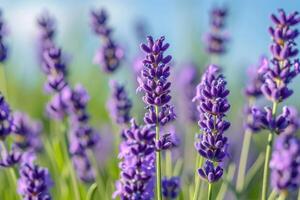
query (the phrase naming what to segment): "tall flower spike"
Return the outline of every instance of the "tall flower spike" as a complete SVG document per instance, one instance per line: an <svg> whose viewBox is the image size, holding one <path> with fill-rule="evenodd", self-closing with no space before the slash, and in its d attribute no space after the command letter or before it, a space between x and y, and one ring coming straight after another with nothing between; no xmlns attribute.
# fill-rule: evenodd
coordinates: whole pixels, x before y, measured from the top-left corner
<svg viewBox="0 0 300 200"><path fill-rule="evenodd" d="M7 28L4 21L3 16L2 10L0 8L0 63L2 63L6 61L8 54L8 48L5 42L4 41L5 36L7 32Z"/></svg>
<svg viewBox="0 0 300 200"><path fill-rule="evenodd" d="M214 182L221 178L222 174L222 168L219 166L215 169L213 162L217 164L222 162L227 154L227 149L228 143L227 138L223 133L230 127L230 123L224 119L225 116L230 107L227 98L229 91L226 87L226 82L224 78L220 73L220 69L215 65L210 65L204 74L200 83L197 87L197 91L196 95L193 100L198 102L199 119L199 123L200 129L202 133L196 138L195 147L199 154L208 160L203 168L198 170L199 173L202 178L206 179L210 182Z"/></svg>
<svg viewBox="0 0 300 200"><path fill-rule="evenodd" d="M283 135L278 137L275 144L275 148L272 154L272 158L270 162L271 174L271 182L273 187L278 191L291 190L295 190L299 188L300 184L300 140L296 136L292 135Z"/></svg>
<svg viewBox="0 0 300 200"><path fill-rule="evenodd" d="M41 151L43 146L40 136L42 132L42 125L39 121L35 121L30 118L27 114L19 112L15 112L13 115L13 119L14 129L13 131L15 135L15 145L22 149L26 150L30 149L35 151L36 152Z"/></svg>
<svg viewBox="0 0 300 200"><path fill-rule="evenodd" d="M13 117L12 117L10 108L8 104L5 100L3 95L2 95L0 91L0 139L3 140L11 133L13 124Z"/></svg>
<svg viewBox="0 0 300 200"><path fill-rule="evenodd" d="M120 180L116 183L116 191L113 195L114 199L118 196L123 200L132 199L149 200L153 198L154 186L153 180L154 182L153 176L155 168L154 164L155 160L155 154L154 156L155 149L154 142L155 134L152 130L152 127L148 125L143 127L137 125L132 119L130 128L124 131L124 140L121 146L120 152L119 156L122 160L119 166L121 170Z"/></svg>
<svg viewBox="0 0 300 200"><path fill-rule="evenodd" d="M211 10L210 17L210 21L211 31L205 35L205 38L204 38L206 46L206 51L210 54L221 55L225 53L226 52L225 43L227 42L228 38L224 32L223 30L225 26L225 19L227 15L227 9L225 8L220 8L216 7Z"/></svg>
<svg viewBox="0 0 300 200"><path fill-rule="evenodd" d="M18 192L23 198L24 199L34 199L51 200L51 195L50 197L49 189L52 185L52 183L48 170L37 165L33 163L27 162L21 165L19 172L20 173L20 177L18 181Z"/></svg>
<svg viewBox="0 0 300 200"><path fill-rule="evenodd" d="M127 91L126 91L124 86L114 81L112 81L111 84L111 88L112 92L111 97L108 103L108 107L111 116L114 121L119 124L125 124L129 122L131 118L130 115L130 111L132 107L132 103L128 96Z"/></svg>
<svg viewBox="0 0 300 200"><path fill-rule="evenodd" d="M162 193L165 198L168 199L172 200L177 198L179 194L180 190L180 178L178 177L172 177L168 179L167 177L164 177L162 181Z"/></svg>
<svg viewBox="0 0 300 200"><path fill-rule="evenodd" d="M94 58L94 62L102 67L103 71L108 73L112 73L118 69L120 65L120 63L124 56L124 53L120 46L117 45L112 38L111 33L112 33L112 29L111 28L107 26L107 19L108 17L106 11L103 9L98 9L100 10L95 10L91 11L91 26L95 34L101 37L103 42L102 46L96 53Z"/></svg>
<svg viewBox="0 0 300 200"><path fill-rule="evenodd" d="M143 62L144 66L140 77L138 77L139 86L138 91L144 91L143 101L147 104L148 111L145 115L144 119L145 123L150 124L156 124L157 122L161 125L164 125L170 121L174 120L176 116L174 112L173 107L169 105L171 98L170 93L170 89L171 83L167 80L170 75L170 68L169 63L172 57L170 55L164 56L165 51L168 49L169 45L168 43L164 43L165 38L161 37L155 41L150 35L147 39L149 44L142 44L141 49L146 53L146 57ZM155 112L155 105L160 109L157 115Z"/></svg>

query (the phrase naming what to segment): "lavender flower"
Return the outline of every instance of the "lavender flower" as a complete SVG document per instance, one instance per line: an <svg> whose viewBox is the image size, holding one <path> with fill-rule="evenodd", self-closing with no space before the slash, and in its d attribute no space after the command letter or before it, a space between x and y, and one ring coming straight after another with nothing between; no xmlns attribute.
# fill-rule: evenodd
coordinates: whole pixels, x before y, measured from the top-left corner
<svg viewBox="0 0 300 200"><path fill-rule="evenodd" d="M155 157L154 153L155 151L154 142L155 134L152 130L152 127L148 125L148 126L141 127L136 124L132 119L130 128L124 131L124 140L121 146L120 152L119 156L122 160L119 166L121 170L120 180L116 184L117 188L115 193L113 195L114 199L118 196L123 200L132 199L145 200L149 200L153 198L154 187L153 183L154 165Z"/></svg>
<svg viewBox="0 0 300 200"><path fill-rule="evenodd" d="M0 91L0 139L3 140L10 134L12 130L13 120L11 113L10 107L9 106L7 102L5 101L4 96L3 96Z"/></svg>
<svg viewBox="0 0 300 200"><path fill-rule="evenodd" d="M179 177L172 177L168 179L167 177L164 177L162 181L162 192L163 196L167 199L176 199L180 191L180 181Z"/></svg>
<svg viewBox="0 0 300 200"><path fill-rule="evenodd" d="M78 177L80 178L80 180L86 183L91 183L95 181L95 172L87 155L85 151L81 151L80 153L75 153L77 154L72 155L72 161Z"/></svg>
<svg viewBox="0 0 300 200"><path fill-rule="evenodd" d="M44 60L43 59L43 53L50 48L54 47L54 38L56 31L56 27L54 18L46 11L45 11L38 17L37 22L39 28L39 32L38 34L39 40L38 44L39 48L39 53L40 61Z"/></svg>
<svg viewBox="0 0 300 200"><path fill-rule="evenodd" d="M170 66L168 65L172 57L169 55L164 57L164 52L168 49L169 45L168 43L164 43L165 38L161 37L155 41L151 36L147 37L148 44L142 44L141 49L146 53L146 57L143 62L144 66L140 77L138 77L139 86L138 91L143 91L144 93L143 101L147 104L148 111L145 115L144 119L145 123L150 124L156 124L158 123L163 126L170 121L174 120L176 116L174 112L173 107L169 105L171 98L170 94L170 89L171 83L167 80L170 75ZM157 107L157 114L155 108Z"/></svg>
<svg viewBox="0 0 300 200"><path fill-rule="evenodd" d="M101 10L95 10L91 11L91 26L94 32L94 33L102 38L103 44L101 48L97 51L94 59L95 63L100 65L104 71L104 72L111 73L112 73L119 68L120 62L123 58L123 50L117 45L115 43L111 36L112 30L112 29L107 26L107 14L105 10L103 9L99 9Z"/></svg>
<svg viewBox="0 0 300 200"><path fill-rule="evenodd" d="M224 136L224 132L230 127L230 123L224 119L225 116L230 107L227 98L229 91L226 87L226 82L223 77L220 73L220 69L215 65L210 65L204 74L200 83L197 87L197 91L196 95L193 100L198 102L198 110L200 114L199 126L202 133L197 137L197 141L195 143L195 147L199 154L209 160L203 168L198 170L201 177L211 182L217 181L221 176L221 167L217 167L215 172L214 166L212 162L218 163L222 162L227 154L227 147L228 145L226 136ZM208 176L210 171L212 175Z"/></svg>
<svg viewBox="0 0 300 200"><path fill-rule="evenodd" d="M294 190L299 188L300 184L300 140L296 136L292 135L287 135L283 134L282 136L278 137L276 141L275 148L272 154L272 158L270 162L271 174L271 181L272 185L277 191L290 190Z"/></svg>
<svg viewBox="0 0 300 200"><path fill-rule="evenodd" d="M227 42L228 38L223 32L223 30L225 26L225 19L227 15L227 9L225 8L220 8L214 7L216 8L213 8L210 14L210 21L211 31L205 35L205 37L206 51L210 54L221 55L225 53L226 52L225 43Z"/></svg>
<svg viewBox="0 0 300 200"><path fill-rule="evenodd" d="M42 125L39 121L35 121L30 118L27 114L19 112L15 112L13 115L14 122L13 120L14 127L15 139L15 140L14 144L20 148L24 149L24 150L28 149L32 149L36 152L41 151L43 146L40 136L42 131Z"/></svg>
<svg viewBox="0 0 300 200"><path fill-rule="evenodd" d="M178 86L179 92L179 108L183 108L180 113L184 116L184 119L188 119L189 121L194 123L194 122L198 121L198 115L196 106L191 100L195 95L195 88L199 78L198 75L197 69L195 65L191 63L182 66L182 69L179 71L178 76L178 80L176 81Z"/></svg>
<svg viewBox="0 0 300 200"><path fill-rule="evenodd" d="M275 26L268 29L273 39L273 44L270 46L273 57L270 64L261 66L260 71L261 74L264 74L265 81L261 88L262 92L267 99L273 102L280 102L286 99L292 95L293 91L287 87L287 86L291 81L299 72L298 68L299 64L298 60L293 58L298 54L295 41L298 35L298 30L292 28L300 22L300 17L297 12L292 13L288 16L283 10L279 10L279 16L273 15L272 14L271 18Z"/></svg>
<svg viewBox="0 0 300 200"><path fill-rule="evenodd" d="M55 94L47 104L46 107L46 115L52 119L58 120L62 120L67 116L69 107L69 103L66 97L66 93L68 92L69 88L65 87L61 92Z"/></svg>
<svg viewBox="0 0 300 200"><path fill-rule="evenodd" d="M0 166L5 168L12 167L15 165L20 163L22 157L22 153L19 149L14 146L13 146L9 152L5 149L1 149L1 155Z"/></svg>
<svg viewBox="0 0 300 200"><path fill-rule="evenodd" d="M6 61L8 54L8 48L5 42L4 41L5 36L7 31L3 17L2 12L2 10L0 10L0 63L2 63Z"/></svg>
<svg viewBox="0 0 300 200"><path fill-rule="evenodd" d="M23 198L23 199L50 200L51 196L48 190L52 185L52 183L48 170L37 165L33 163L27 162L21 165L19 172L20 173L20 177L18 181L18 192Z"/></svg>
<svg viewBox="0 0 300 200"><path fill-rule="evenodd" d="M112 81L111 83L111 87L112 93L110 101L109 99L108 108L109 110L112 118L116 123L121 124L125 124L129 122L131 118L130 115L130 111L132 107L132 103L130 99L129 98L124 86L114 81Z"/></svg>

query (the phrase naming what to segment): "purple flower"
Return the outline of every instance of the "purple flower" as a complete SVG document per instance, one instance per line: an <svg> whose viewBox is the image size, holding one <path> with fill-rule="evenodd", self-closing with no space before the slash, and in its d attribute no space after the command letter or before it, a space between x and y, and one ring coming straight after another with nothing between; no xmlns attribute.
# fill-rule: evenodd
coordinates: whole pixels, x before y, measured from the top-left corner
<svg viewBox="0 0 300 200"><path fill-rule="evenodd" d="M195 88L199 80L197 67L194 64L190 63L182 66L182 69L179 71L178 76L178 80L176 80L178 86L177 86L179 90L179 96L178 94L179 100L179 104L182 109L180 113L184 116L184 119L188 119L189 121L194 123L194 122L198 121L198 116L197 109L195 103L190 100L195 96L195 92L196 92Z"/></svg>
<svg viewBox="0 0 300 200"><path fill-rule="evenodd" d="M211 161L207 160L206 161L204 167L199 169L198 170L199 175L204 179L211 183L216 182L222 177L223 173L223 169L219 166L215 167L213 163Z"/></svg>
<svg viewBox="0 0 300 200"><path fill-rule="evenodd" d="M292 13L288 15L281 9L279 11L279 17L273 14L271 18L274 24L274 27L270 27L269 31L273 39L273 42L270 47L273 57L268 65L266 64L260 67L260 73L264 75L264 83L261 88L262 92L267 99L274 102L280 102L286 99L292 95L293 91L287 87L291 81L299 72L299 61L293 58L298 54L298 48L297 50L295 40L298 35L298 30L292 28L300 22L300 17L297 12Z"/></svg>
<svg viewBox="0 0 300 200"><path fill-rule="evenodd" d="M23 149L32 149L37 152L42 150L43 146L40 136L42 132L42 125L39 121L35 121L30 118L27 114L19 112L15 112L13 115L14 123L13 121L14 126L15 140L14 144Z"/></svg>
<svg viewBox="0 0 300 200"><path fill-rule="evenodd" d="M163 196L167 199L176 199L180 191L180 178L178 177L169 177L171 178L164 177L162 180L162 192Z"/></svg>
<svg viewBox="0 0 300 200"><path fill-rule="evenodd" d="M205 38L206 50L209 54L213 54L220 55L225 53L226 51L225 44L228 40L228 37L225 35L223 30L225 26L225 19L227 15L227 9L225 8L220 8L214 7L216 8L213 8L210 14L210 21L211 31L205 35Z"/></svg>
<svg viewBox="0 0 300 200"><path fill-rule="evenodd" d="M70 89L66 87L60 92L55 94L47 104L46 107L46 115L52 119L58 120L62 120L66 117L68 113L69 103L67 99L66 98L65 93Z"/></svg>
<svg viewBox="0 0 300 200"><path fill-rule="evenodd" d="M196 138L195 147L199 154L209 160L203 168L199 170L200 175L205 178L210 182L216 181L221 177L222 173L222 169L218 166L215 171L214 166L212 162L218 163L222 162L227 154L227 149L228 143L227 138L223 133L230 127L230 123L224 119L225 116L230 107L227 97L230 91L226 87L226 82L224 78L220 73L220 69L215 65L210 65L204 74L200 83L197 87L196 95L193 100L198 102L199 120L199 126L202 133Z"/></svg>
<svg viewBox="0 0 300 200"><path fill-rule="evenodd" d="M138 91L144 91L143 101L147 104L148 111L145 115L144 119L145 123L150 124L156 124L158 123L163 126L170 121L174 120L176 117L172 106L168 105L171 99L170 93L170 89L171 83L167 80L170 75L170 68L169 63L172 57L170 55L164 56L165 51L168 49L169 45L168 43L164 43L165 38L161 37L155 41L150 35L147 39L149 44L142 44L141 49L147 54L143 62L144 66L140 77L138 77L139 86ZM154 107L158 107L158 114L157 114Z"/></svg>
<svg viewBox="0 0 300 200"><path fill-rule="evenodd" d="M20 177L18 181L18 192L23 198L24 199L28 199L28 200L32 199L43 200L51 200L51 196L49 192L49 189L52 185L52 183L50 175L47 169L41 167L33 163L27 162L22 164L19 171Z"/></svg>
<svg viewBox="0 0 300 200"><path fill-rule="evenodd" d="M285 190L294 190L299 188L300 182L300 140L296 136L284 134L278 137L276 141L275 146L270 163L271 173L271 183L274 188L278 191Z"/></svg>
<svg viewBox="0 0 300 200"><path fill-rule="evenodd" d="M124 86L114 81L112 81L111 84L111 88L112 92L111 97L108 103L108 107L111 116L114 121L119 124L125 124L129 122L131 118L130 115L130 111L132 107L132 103L128 96L127 91L126 91Z"/></svg>
<svg viewBox="0 0 300 200"><path fill-rule="evenodd" d="M8 104L5 100L3 95L2 95L0 91L0 139L3 140L11 133L13 124L13 119L12 117L10 108Z"/></svg>
<svg viewBox="0 0 300 200"><path fill-rule="evenodd" d="M121 170L120 180L116 184L117 188L113 196L115 199L118 195L122 200L133 199L141 199L149 200L153 198L154 193L153 176L155 168L154 164L155 160L155 146L154 144L155 132L152 131L152 127L148 125L148 126L141 127L136 124L132 119L130 128L124 131L124 139L121 146L119 157L122 161L120 162L119 166Z"/></svg>
<svg viewBox="0 0 300 200"><path fill-rule="evenodd" d="M4 41L4 40L7 30L3 17L2 12L2 10L0 10L0 63L2 63L6 61L8 54L8 48Z"/></svg>
<svg viewBox="0 0 300 200"><path fill-rule="evenodd" d="M4 149L1 149L1 155L0 166L3 167L7 168L8 167L13 167L15 165L20 163L22 157L22 153L19 149L14 146L10 149L12 150L9 152Z"/></svg>
<svg viewBox="0 0 300 200"><path fill-rule="evenodd" d="M95 182L95 173L94 169L93 169L89 159L88 160L87 154L83 151L80 153L78 153L72 156L72 161L78 177L80 178L80 180L86 183L92 183L94 180Z"/></svg>
<svg viewBox="0 0 300 200"><path fill-rule="evenodd" d="M291 113L290 108L285 106L282 110L282 113L276 117L273 116L272 112L272 108L268 107L265 107L264 110L260 109L261 108L253 107L252 109L252 113L255 120L256 126L262 129L267 129L277 134L280 134L285 131L290 124Z"/></svg>
<svg viewBox="0 0 300 200"><path fill-rule="evenodd" d="M103 44L101 48L97 51L94 58L94 62L99 65L103 67L102 68L104 72L111 73L115 71L119 67L120 63L124 56L124 53L122 49L117 45L115 43L111 36L112 30L112 29L107 26L107 14L105 10L103 9L98 9L100 10L95 10L91 11L91 26L96 35L98 35L102 38Z"/></svg>

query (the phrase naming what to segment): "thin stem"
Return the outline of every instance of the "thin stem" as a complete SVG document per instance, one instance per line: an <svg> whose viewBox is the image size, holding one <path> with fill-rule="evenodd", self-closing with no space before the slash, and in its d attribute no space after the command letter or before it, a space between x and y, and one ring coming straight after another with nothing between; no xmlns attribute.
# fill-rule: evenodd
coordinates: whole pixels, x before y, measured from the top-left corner
<svg viewBox="0 0 300 200"><path fill-rule="evenodd" d="M227 174L224 181L223 182L219 190L219 192L216 199L224 199L224 197L229 186L232 181L233 178L235 173L236 165L233 163L229 165Z"/></svg>
<svg viewBox="0 0 300 200"><path fill-rule="evenodd" d="M0 65L0 90L7 99L8 97L7 88L7 84L6 77L5 68L3 67L5 67L1 62Z"/></svg>
<svg viewBox="0 0 300 200"><path fill-rule="evenodd" d="M172 155L170 150L167 150L166 153L166 176L168 177L172 177L173 173L172 175Z"/></svg>
<svg viewBox="0 0 300 200"><path fill-rule="evenodd" d="M282 191L279 196L278 199L279 200L285 200L287 198L288 192L286 191Z"/></svg>
<svg viewBox="0 0 300 200"><path fill-rule="evenodd" d="M300 188L298 191L298 195L297 200L300 200Z"/></svg>
<svg viewBox="0 0 300 200"><path fill-rule="evenodd" d="M197 159L196 164L197 162L195 172L195 189L194 193L193 200L198 200L200 192L201 184L201 179L198 174L197 171L199 170L197 170L199 166L202 166L203 161L203 157L202 157L197 154Z"/></svg>
<svg viewBox="0 0 300 200"><path fill-rule="evenodd" d="M268 136L268 141L266 149L265 163L264 166L263 180L262 193L262 200L266 200L267 198L268 188L269 170L269 165L272 149L273 142L274 136L273 132L271 130ZM272 116L274 117L276 114L277 106L277 102L273 102Z"/></svg>
<svg viewBox="0 0 300 200"><path fill-rule="evenodd" d="M161 185L161 153L160 151L156 151L156 192L157 200L162 200ZM157 119L156 125L156 129L155 127L156 133L156 141L158 141L160 136L159 129L159 123ZM159 112L158 111L158 106L155 106L155 113L158 119Z"/></svg>
<svg viewBox="0 0 300 200"><path fill-rule="evenodd" d="M89 187L87 195L86 200L93 200L94 195L97 189L98 188L97 183L94 183Z"/></svg>
<svg viewBox="0 0 300 200"><path fill-rule="evenodd" d="M239 165L238 169L238 173L236 186L236 190L239 192L241 192L243 190L245 182L245 175L247 163L250 146L252 133L250 130L250 129L247 128L245 132L242 148L242 152L241 152Z"/></svg>
<svg viewBox="0 0 300 200"><path fill-rule="evenodd" d="M274 200L276 198L277 194L276 190L272 190L272 191L269 197L268 196L268 200Z"/></svg>
<svg viewBox="0 0 300 200"><path fill-rule="evenodd" d="M209 183L208 186L208 200L212 200L212 183Z"/></svg>

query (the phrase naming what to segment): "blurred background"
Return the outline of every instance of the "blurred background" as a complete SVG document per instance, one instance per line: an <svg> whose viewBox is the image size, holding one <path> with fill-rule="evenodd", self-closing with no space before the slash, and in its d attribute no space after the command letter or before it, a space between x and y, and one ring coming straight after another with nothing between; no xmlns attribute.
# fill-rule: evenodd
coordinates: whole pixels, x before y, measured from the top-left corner
<svg viewBox="0 0 300 200"><path fill-rule="evenodd" d="M144 41L139 35L138 28L139 24L144 24L145 33L157 37L164 35L171 46L168 52L173 56L174 75L179 71L183 64L191 62L196 63L201 72L209 62L208 57L204 50L203 41L203 34L209 31L209 12L213 6L226 6L228 10L228 17L226 21L226 30L230 38L227 48L227 52L219 61L223 69L231 91L230 100L232 107L229 117L233 125L228 133L234 152L239 152L240 145L243 136L242 127L242 114L244 99L242 91L247 79L246 69L257 62L261 55L269 56L269 45L271 41L268 31L270 23L270 14L276 12L278 8L283 8L288 12L300 9L300 1L292 0L248 0L238 1L231 0L227 1L195 0L151 0L147 1L137 0L66 0L62 1L56 0L28 0L24 1L18 0L0 0L0 6L8 27L7 43L9 47L9 58L5 65L8 81L9 101L14 110L18 109L29 113L36 118L45 118L44 111L45 104L49 97L43 91L43 84L45 77L41 71L37 57L37 40L38 36L37 17L46 10L55 17L57 27L56 42L68 55L70 59L69 67L71 83L82 83L90 93L91 100L88 108L92 117L92 122L97 128L106 127L110 121L106 107L106 102L109 97L109 79L116 79L125 84L130 96L134 101L133 115L141 120L143 105L139 95L136 95L136 84L133 69L134 60L140 53L139 44ZM103 73L98 65L93 64L94 53L101 44L100 39L95 36L90 28L89 19L90 9L102 7L106 9L109 16L108 24L114 29L113 37L125 51L125 59L117 73L110 75ZM286 103L299 106L299 88L300 80L291 83L295 93ZM253 157L264 147L259 143L265 141L254 136ZM171 89L176 93L176 86ZM100 134L111 134L105 131ZM232 158L238 156L233 153Z"/></svg>

